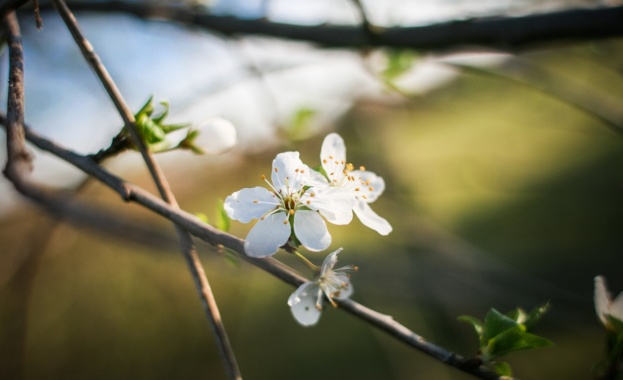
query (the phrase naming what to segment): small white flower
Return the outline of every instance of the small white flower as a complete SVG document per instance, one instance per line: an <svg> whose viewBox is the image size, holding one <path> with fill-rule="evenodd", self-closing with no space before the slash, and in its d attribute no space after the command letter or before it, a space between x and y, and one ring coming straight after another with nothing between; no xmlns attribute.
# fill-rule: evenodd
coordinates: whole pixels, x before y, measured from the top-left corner
<svg viewBox="0 0 623 380"><path fill-rule="evenodd" d="M343 140L337 133L331 133L325 137L321 149L321 165L328 178L316 172L313 173L313 183L318 187L327 186L334 188L338 188L348 192L354 197L355 201L353 210L363 224L383 235L387 235L392 231L392 227L387 220L381 217L372 210L369 204L373 202L381 195L385 188L384 179L372 172L366 171L362 165L357 171L353 165L346 162L346 148Z"/></svg>
<svg viewBox="0 0 623 380"><path fill-rule="evenodd" d="M222 118L214 118L206 121L195 127L185 128L171 132L166 135L165 146L168 150L178 148L189 149L198 154L218 154L223 153L237 144L237 135L235 127L230 121Z"/></svg>
<svg viewBox="0 0 623 380"><path fill-rule="evenodd" d="M596 312L602 323L609 329L613 329L614 327L608 320L607 316L617 319L623 323L623 292L618 295L613 301L611 296L606 287L604 276L597 276L595 279L595 290L594 299Z"/></svg>
<svg viewBox="0 0 623 380"><path fill-rule="evenodd" d="M221 118L214 118L203 122L195 128L199 133L197 137L193 141L193 146L209 154L217 154L225 152L235 146L237 142L237 136L236 129L232 123L229 120Z"/></svg>
<svg viewBox="0 0 623 380"><path fill-rule="evenodd" d="M350 276L347 272L352 271L356 271L357 267L350 265L336 269L333 269L337 262L337 255L343 248L341 248L328 255L323 262L319 275L314 281L304 283L296 289L288 299L288 304L295 319L303 326L311 326L316 324L320 318L323 307L323 300L326 298L334 307L336 305L333 299L344 299L349 297L354 292L350 283Z"/></svg>
<svg viewBox="0 0 623 380"><path fill-rule="evenodd" d="M286 243L293 234L304 247L311 251L320 251L325 249L331 244L331 237L321 215L334 224L348 224L352 218L351 210L354 206L354 200L343 192L331 188L319 189L308 186L311 169L300 160L298 152L285 152L277 155L273 162L273 169L271 174L272 184L264 178L271 190L262 187L246 188L232 194L226 198L224 208L230 218L246 223L254 219L259 219L247 236L245 243L245 251L249 256L258 257L270 256Z"/></svg>

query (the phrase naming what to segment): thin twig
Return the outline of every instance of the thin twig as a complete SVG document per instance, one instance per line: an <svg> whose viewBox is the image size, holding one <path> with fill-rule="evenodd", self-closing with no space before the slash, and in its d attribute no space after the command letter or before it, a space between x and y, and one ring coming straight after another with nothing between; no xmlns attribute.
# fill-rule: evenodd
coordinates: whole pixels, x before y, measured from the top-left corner
<svg viewBox="0 0 623 380"><path fill-rule="evenodd" d="M274 22L264 19L243 19L227 16L210 15L195 8L149 2L126 2L122 1L92 2L71 2L73 10L82 10L104 12L125 12L141 18L170 20L207 29L227 35L263 35L312 42L329 47L346 47L359 48L369 46L371 41L374 46L435 50L467 45L477 45L498 48L515 48L531 43L564 40L580 40L615 37L623 35L623 6L569 9L544 13L513 17L502 15L481 18L465 19L420 26L383 28L382 33L376 33L374 40L370 41L363 28L358 25L299 25Z"/></svg>
<svg viewBox="0 0 623 380"><path fill-rule="evenodd" d="M160 167L144 142L135 124L134 116L123 99L121 94L91 45L82 34L75 18L63 0L55 0L54 3L78 46L89 64L96 73L124 121L126 127L139 150L163 199L174 208L180 208ZM182 252L192 275L204 309L216 338L217 344L223 358L226 370L230 379L241 380L242 376L227 334L214 296L197 253L196 248L189 233L176 224L176 229L180 242Z"/></svg>
<svg viewBox="0 0 623 380"><path fill-rule="evenodd" d="M123 200L137 203L154 212L170 220L195 236L213 245L221 245L239 254L242 259L258 267L291 285L297 287L308 280L289 267L274 258L259 259L246 256L244 249L244 241L234 236L214 228L193 215L170 205L141 188L125 181L115 176L88 158L67 149L39 135L30 129L26 129L26 139L39 148L52 154L64 160L98 180L119 194ZM487 367L471 365L471 361L443 348L429 342L396 321L391 317L372 310L352 300L343 300L338 302L341 308L412 347L450 366L483 379L502 379ZM0 114L0 124L4 124L7 120ZM57 209L61 204L51 205ZM48 207L44 202L40 202L43 206Z"/></svg>

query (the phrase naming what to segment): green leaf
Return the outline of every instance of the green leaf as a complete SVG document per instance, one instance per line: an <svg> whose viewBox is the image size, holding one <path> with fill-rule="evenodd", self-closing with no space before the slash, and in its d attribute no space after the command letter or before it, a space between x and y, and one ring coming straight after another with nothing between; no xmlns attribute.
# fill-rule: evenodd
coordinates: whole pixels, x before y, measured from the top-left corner
<svg viewBox="0 0 623 380"><path fill-rule="evenodd" d="M515 351L521 350L532 349L543 347L551 346L554 344L550 340L524 331L522 325L517 325L516 327L506 330L489 341L486 350L486 356L489 361L497 357L505 355Z"/></svg>
<svg viewBox="0 0 623 380"><path fill-rule="evenodd" d="M203 222L207 224L209 223L209 219L207 215L205 213L197 212L199 213L195 213L196 218L197 217Z"/></svg>
<svg viewBox="0 0 623 380"><path fill-rule="evenodd" d="M485 316L484 327L484 331L483 336L484 342L488 342L495 337L507 330L512 329L520 325L514 320L492 308Z"/></svg>
<svg viewBox="0 0 623 380"><path fill-rule="evenodd" d="M318 112L312 109L303 107L295 112L292 118L291 122L287 131L288 137L295 140L304 138L308 133L311 128L311 122Z"/></svg>
<svg viewBox="0 0 623 380"><path fill-rule="evenodd" d="M481 347L485 345L486 343L483 339L483 330L484 332L483 324L480 320L474 317L466 315L463 315L456 318L460 321L465 322L471 324L476 332L479 338L480 344Z"/></svg>
<svg viewBox="0 0 623 380"><path fill-rule="evenodd" d="M153 122L154 121L145 115L140 115L136 121L136 126L143 139L149 144L159 143L165 140L166 135L160 126Z"/></svg>
<svg viewBox="0 0 623 380"><path fill-rule="evenodd" d="M150 116L153 111L153 102L152 104L153 99L153 95L151 95L146 102L141 108L135 115L134 114L136 120L141 115L143 115Z"/></svg>
<svg viewBox="0 0 623 380"><path fill-rule="evenodd" d="M160 126L165 133L169 133L180 129L188 128L190 125L190 123L183 123L179 124L172 124L162 125Z"/></svg>
<svg viewBox="0 0 623 380"><path fill-rule="evenodd" d="M533 309L527 316L525 322L523 322L527 329L531 329L544 315L548 310L549 310L550 306L549 302L541 306Z"/></svg>
<svg viewBox="0 0 623 380"><path fill-rule="evenodd" d="M498 375L511 377L512 375L512 370L510 364L506 362L501 362L497 361L492 363L491 364Z"/></svg>
<svg viewBox="0 0 623 380"><path fill-rule="evenodd" d="M167 101L162 101L161 100L160 105L162 105L164 109L163 110L158 116L152 117L153 121L158 124L162 124L162 123L168 114L169 112L169 102Z"/></svg>
<svg viewBox="0 0 623 380"><path fill-rule="evenodd" d="M390 81L394 79L403 74L411 68L416 57L416 54L411 50L389 50L386 55L388 60L387 65L383 72L383 74L386 80Z"/></svg>
<svg viewBox="0 0 623 380"><path fill-rule="evenodd" d="M231 220L227 214L224 208L224 203L222 199L218 199L218 204L216 218L214 226L221 231L227 232L230 230Z"/></svg>

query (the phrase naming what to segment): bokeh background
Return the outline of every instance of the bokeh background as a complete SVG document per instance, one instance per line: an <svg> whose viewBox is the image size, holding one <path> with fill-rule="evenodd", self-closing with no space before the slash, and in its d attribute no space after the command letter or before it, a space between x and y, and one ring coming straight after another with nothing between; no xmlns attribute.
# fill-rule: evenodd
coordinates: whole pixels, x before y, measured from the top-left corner
<svg viewBox="0 0 623 380"><path fill-rule="evenodd" d="M519 306L528 310L549 301L553 307L534 332L553 340L556 346L507 356L517 376L526 379L587 379L601 356L604 332L595 315L592 297L594 276L604 274L614 294L622 289L623 135L611 121L623 104L623 39L540 43L509 52L466 46L441 52L329 49L269 38L224 36L163 21L145 21L118 14L78 13L78 21L133 109L138 110L150 95L171 102L171 121L196 123L218 115L234 122L240 142L232 151L218 156L197 156L185 151L158 155L183 209L213 218L220 200L239 188L257 186L277 152L297 149L310 167L318 164L322 138L335 130L346 140L349 161L382 175L388 188L372 207L395 227L385 238L355 221L347 226L330 226L334 248L344 247L340 262L358 264L353 299L394 318L431 341L468 357L477 353L477 339L470 326L455 319L464 313L481 318L492 307L504 312ZM68 223L62 215L50 215L20 197L3 177L0 181L0 365L10 374L27 379L220 379L226 376L185 263L177 250L173 226L137 206L123 203L114 193L60 160L35 150L35 178L47 184L77 190L77 200L100 207L116 217L96 225ZM303 329L291 317L286 301L293 288L238 259L199 242L201 255L245 379L469 379L339 310L326 310L317 326ZM44 30L37 31L29 13L21 18L26 61L27 123L35 130L80 153L92 153L108 145L123 123L55 13L43 12ZM412 24L500 13L540 12L558 7L599 6L598 2L458 1L396 2L366 1L371 20L378 25ZM308 24L360 22L350 1L241 1L211 3L213 12L247 18L268 17L277 21ZM105 162L106 167L123 178L154 191L138 153L129 152ZM309 276L305 268L283 251L275 256ZM251 226L233 222L231 232L243 238ZM5 162L5 133L1 133L0 158ZM6 79L6 49L0 67ZM307 255L319 264L324 254Z"/></svg>

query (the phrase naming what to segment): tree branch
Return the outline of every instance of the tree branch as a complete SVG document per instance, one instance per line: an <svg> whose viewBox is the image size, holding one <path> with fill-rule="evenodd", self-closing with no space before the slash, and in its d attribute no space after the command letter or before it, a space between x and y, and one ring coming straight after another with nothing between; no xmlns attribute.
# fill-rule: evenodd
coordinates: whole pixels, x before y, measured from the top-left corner
<svg viewBox="0 0 623 380"><path fill-rule="evenodd" d="M515 17L501 16L451 21L422 26L375 28L372 40L369 30L356 25L327 25L307 26L273 22L263 19L257 20L239 19L234 17L210 15L190 7L171 5L163 5L146 2L141 3L117 1L109 2L75 2L71 3L73 9L78 11L113 12L123 12L147 19L163 19L200 27L227 35L252 34L311 42L328 47L343 47L362 48L368 46L421 49L428 50L442 49L464 45L478 45L495 48L516 48L530 43L563 40L580 40L623 36L623 6L588 9L575 9Z"/></svg>
<svg viewBox="0 0 623 380"><path fill-rule="evenodd" d="M73 15L63 0L55 0L54 3L85 58L95 72L117 108L134 143L138 148L163 199L174 208L179 208L178 204L166 178L160 167L146 145L135 124L134 116L123 99L119 90L94 51L91 45L82 34ZM176 224L175 228L179 238L182 252L193 278L204 309L215 337L229 377L233 380L243 380L239 368L213 293L191 237L183 228Z"/></svg>
<svg viewBox="0 0 623 380"><path fill-rule="evenodd" d="M245 254L243 240L214 228L193 215L170 205L141 188L126 182L110 173L90 159L60 146L29 129L26 129L26 139L39 148L52 154L64 160L98 180L118 193L124 201L135 202L175 223L193 235L213 245L221 245L239 254L241 258L293 286L297 287L308 280L286 265L273 258L258 259L250 257ZM407 328L396 321L390 316L376 312L352 300L335 300L341 308L412 347L450 366L483 379L502 379L488 368L482 366L474 365L472 361L427 341L422 337ZM69 203L57 202L48 203L39 201L44 207L57 209ZM0 114L0 124L5 124L7 119Z"/></svg>

